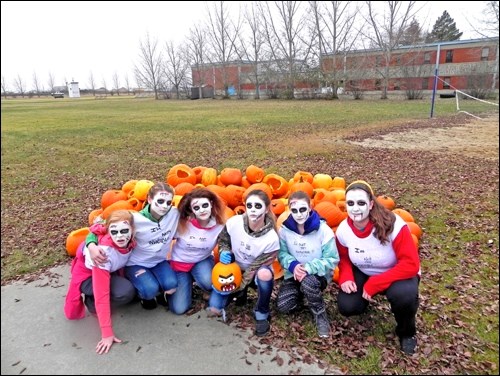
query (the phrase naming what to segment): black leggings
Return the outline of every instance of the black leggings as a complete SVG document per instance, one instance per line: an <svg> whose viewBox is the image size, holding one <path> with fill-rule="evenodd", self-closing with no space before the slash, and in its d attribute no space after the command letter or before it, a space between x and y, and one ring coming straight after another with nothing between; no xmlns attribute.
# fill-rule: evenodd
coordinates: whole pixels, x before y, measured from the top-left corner
<svg viewBox="0 0 500 376"><path fill-rule="evenodd" d="M391 284L388 289L382 292L387 298L389 302L397 324L396 329L396 333L400 338L413 336L416 332L416 315L419 304L419 294L418 289L420 278L417 276L409 279L396 281ZM347 316L359 315L365 311L370 303L362 297L363 287L370 276L363 274L358 268L353 267L355 281L357 288L357 292L348 294L340 290L338 294L337 302L339 311L342 315Z"/></svg>

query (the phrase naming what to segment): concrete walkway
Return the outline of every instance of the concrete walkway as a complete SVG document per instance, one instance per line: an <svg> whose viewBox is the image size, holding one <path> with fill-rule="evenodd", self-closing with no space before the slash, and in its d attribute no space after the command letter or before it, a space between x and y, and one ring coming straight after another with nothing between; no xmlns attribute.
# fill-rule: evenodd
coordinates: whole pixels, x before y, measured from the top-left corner
<svg viewBox="0 0 500 376"><path fill-rule="evenodd" d="M172 314L161 307L151 311L144 310L136 303L117 309L112 313L115 333L124 343L113 345L108 355L95 354L95 347L101 335L96 317L88 315L82 320L68 321L62 312L69 279L69 264L50 269L33 282L17 282L1 287L1 375L24 375L47 374L54 375L84 375L173 374L177 375L228 374L236 375L253 374L298 374L319 375L328 373L341 374L320 368L317 364L307 364L297 361L289 363L289 354L259 343L251 332L246 332L212 318L208 318L203 310L190 316L186 315L179 316ZM280 366L276 359L276 355L284 360Z"/></svg>

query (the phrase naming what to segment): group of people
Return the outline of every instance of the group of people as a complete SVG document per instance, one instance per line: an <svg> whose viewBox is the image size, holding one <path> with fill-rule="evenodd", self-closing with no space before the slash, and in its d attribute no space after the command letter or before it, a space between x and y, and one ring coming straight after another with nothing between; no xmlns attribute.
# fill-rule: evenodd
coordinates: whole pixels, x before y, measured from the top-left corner
<svg viewBox="0 0 500 376"><path fill-rule="evenodd" d="M140 212L114 211L105 222L92 225L86 240L79 248L71 266L71 279L64 309L67 319L82 319L85 315L85 307L98 318L102 337L95 348L98 354L107 353L115 342L121 342L112 330L111 307L129 303L137 296L144 309L155 309L159 303L175 314L183 314L191 308L194 283L209 295L206 309L208 316L225 316L228 304L245 305L249 287L257 291L257 300L254 308L255 334L263 337L270 332L271 298L275 282L273 264L277 257L284 270L284 279L277 290L276 305L278 313L285 314L297 311L306 303L321 338L330 336L330 324L323 295L337 265L340 271L337 303L339 312L345 316L358 315L364 312L376 294L387 296L397 324L396 329L402 351L413 355L416 345L416 315L419 303L418 288L420 277L419 257L409 229L401 218L378 203L370 185L364 181L355 181L346 188L346 205L348 216L334 232L313 208L308 194L301 191L293 192L288 199L290 214L278 229L271 207L271 198L262 190L253 190L244 198L245 212L225 220L224 205L220 198L207 188L196 188L182 197L176 208L173 204L174 189L166 183L156 183L149 190L145 207ZM231 294L224 294L212 287L213 251L217 245L219 253L219 262L226 264L236 262L242 271L242 281L239 290Z"/></svg>

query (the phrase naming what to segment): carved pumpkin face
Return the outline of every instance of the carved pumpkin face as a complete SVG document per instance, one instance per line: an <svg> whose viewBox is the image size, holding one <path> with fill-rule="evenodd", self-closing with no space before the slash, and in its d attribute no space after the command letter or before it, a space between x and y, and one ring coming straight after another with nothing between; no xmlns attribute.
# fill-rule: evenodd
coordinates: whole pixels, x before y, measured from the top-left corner
<svg viewBox="0 0 500 376"><path fill-rule="evenodd" d="M242 274L239 265L235 262L229 264L225 264L218 262L214 267L212 271L212 283L215 290L221 294L226 295L237 291L240 286L242 278Z"/></svg>

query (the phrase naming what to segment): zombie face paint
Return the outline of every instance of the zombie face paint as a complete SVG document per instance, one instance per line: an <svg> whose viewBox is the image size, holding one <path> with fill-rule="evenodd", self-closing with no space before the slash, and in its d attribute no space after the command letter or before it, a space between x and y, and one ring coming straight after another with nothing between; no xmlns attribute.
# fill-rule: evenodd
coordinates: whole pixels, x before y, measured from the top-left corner
<svg viewBox="0 0 500 376"><path fill-rule="evenodd" d="M160 191L155 195L151 201L151 210L160 217L166 215L172 206L173 195L169 192L165 191Z"/></svg>
<svg viewBox="0 0 500 376"><path fill-rule="evenodd" d="M266 206L263 200L258 197L258 196L254 195L249 197L246 201L246 213L250 221L254 222L258 222L259 220L263 219L266 213Z"/></svg>
<svg viewBox="0 0 500 376"><path fill-rule="evenodd" d="M306 201L302 200L295 200L289 204L291 213L293 218L297 223L302 225L306 222L310 215L310 209L309 205Z"/></svg>
<svg viewBox="0 0 500 376"><path fill-rule="evenodd" d="M364 191L360 189L354 189L347 192L346 197L346 204L347 212L349 216L353 221L358 223L367 220L371 209L373 204L370 200L369 195Z"/></svg>
<svg viewBox="0 0 500 376"><path fill-rule="evenodd" d="M108 230L112 240L114 244L121 248L126 247L130 240L132 236L132 228L128 221L120 221L122 222L117 222L110 224Z"/></svg>
<svg viewBox="0 0 500 376"><path fill-rule="evenodd" d="M208 220L211 216L212 206L210 200L206 198L194 198L191 202L190 206L192 211L198 220L203 221L204 221Z"/></svg>

